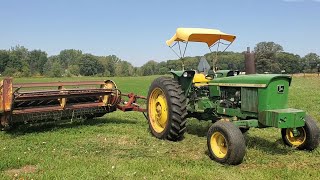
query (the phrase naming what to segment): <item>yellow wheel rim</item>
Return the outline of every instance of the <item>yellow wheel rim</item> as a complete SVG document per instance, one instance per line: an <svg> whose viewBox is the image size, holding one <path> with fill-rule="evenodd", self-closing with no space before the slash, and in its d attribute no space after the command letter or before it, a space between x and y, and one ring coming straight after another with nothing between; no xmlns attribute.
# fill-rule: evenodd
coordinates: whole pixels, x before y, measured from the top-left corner
<svg viewBox="0 0 320 180"><path fill-rule="evenodd" d="M148 112L151 125L154 130L158 133L159 133L163 132L167 124L168 120L168 108L166 98L164 92L159 88L155 88L151 93L149 99L149 105Z"/></svg>
<svg viewBox="0 0 320 180"><path fill-rule="evenodd" d="M290 144L291 144L295 147L297 147L301 145L305 142L306 138L306 133L304 128L302 127L298 128L297 127L297 131L299 132L299 135L298 136L294 136L293 129L291 128L286 129L286 138Z"/></svg>
<svg viewBox="0 0 320 180"><path fill-rule="evenodd" d="M227 155L228 149L227 143L225 137L219 132L214 132L211 137L210 142L211 147L212 151L216 157L220 158L224 158Z"/></svg>
<svg viewBox="0 0 320 180"><path fill-rule="evenodd" d="M111 89L109 90L117 89L117 87L115 83L111 80L108 80L104 83L106 84L101 85L100 88L105 89ZM111 95L103 95L105 96L100 96L101 101L105 104L111 103L109 101L109 96ZM118 94L115 95L118 96Z"/></svg>

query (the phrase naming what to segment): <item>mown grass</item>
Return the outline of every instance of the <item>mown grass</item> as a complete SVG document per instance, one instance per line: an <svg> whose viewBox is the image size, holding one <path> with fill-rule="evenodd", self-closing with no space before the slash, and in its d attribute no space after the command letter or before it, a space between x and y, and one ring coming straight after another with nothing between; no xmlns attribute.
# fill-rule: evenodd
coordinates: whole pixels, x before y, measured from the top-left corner
<svg viewBox="0 0 320 180"><path fill-rule="evenodd" d="M81 121L53 126L22 128L9 132L0 132L0 179L16 179L20 178L29 179L290 179L320 179L320 147L312 152L300 151L284 146L281 140L280 130L271 128L263 129L252 129L246 135L247 154L243 163L237 166L225 166L210 160L207 154L206 139L206 132L210 126L210 122L200 122L194 119L189 120L187 126L187 132L183 141L179 142L174 142L159 140L151 136L148 130L148 125L142 113L133 112L125 113L118 111L90 121ZM314 77L294 77L290 91L289 102L290 107L302 109L306 111L320 122L320 78ZM123 92L134 92L146 96L150 83L156 76L146 77L112 78ZM16 79L15 82L93 80L103 80L103 78L74 78L54 79L46 78L34 79ZM36 167L36 171L24 173L9 173L8 170L17 169L29 165Z"/></svg>

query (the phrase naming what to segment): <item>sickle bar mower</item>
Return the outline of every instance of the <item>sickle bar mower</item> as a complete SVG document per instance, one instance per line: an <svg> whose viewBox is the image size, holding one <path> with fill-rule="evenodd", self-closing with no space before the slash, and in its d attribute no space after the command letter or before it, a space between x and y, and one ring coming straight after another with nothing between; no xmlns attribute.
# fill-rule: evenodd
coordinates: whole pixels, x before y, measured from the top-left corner
<svg viewBox="0 0 320 180"><path fill-rule="evenodd" d="M147 110L141 107L136 103L137 99L146 99L145 97L134 95L133 93L127 94L121 94L121 92L113 81L109 80L105 81L70 82L37 83L27 83L13 84L11 78L6 78L0 82L0 115L1 127L4 129L11 127L18 124L39 124L50 123L61 120L66 119L82 118L89 119L96 117L100 117L108 113L115 111L119 109L123 111L135 111L144 112Z"/></svg>

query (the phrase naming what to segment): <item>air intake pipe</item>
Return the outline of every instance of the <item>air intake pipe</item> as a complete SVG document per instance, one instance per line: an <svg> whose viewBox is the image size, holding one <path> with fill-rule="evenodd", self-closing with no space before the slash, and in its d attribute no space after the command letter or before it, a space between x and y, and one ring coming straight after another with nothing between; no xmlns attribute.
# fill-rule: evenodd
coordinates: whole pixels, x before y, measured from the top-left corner
<svg viewBox="0 0 320 180"><path fill-rule="evenodd" d="M246 74L256 74L256 70L255 61L254 53L252 52L250 52L250 47L247 47L247 51L245 53L245 70Z"/></svg>

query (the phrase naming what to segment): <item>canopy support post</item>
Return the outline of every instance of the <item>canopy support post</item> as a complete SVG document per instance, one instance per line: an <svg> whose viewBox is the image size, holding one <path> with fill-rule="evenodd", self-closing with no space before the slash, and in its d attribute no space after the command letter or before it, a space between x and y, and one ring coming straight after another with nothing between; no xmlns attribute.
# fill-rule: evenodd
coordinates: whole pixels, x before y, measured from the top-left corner
<svg viewBox="0 0 320 180"><path fill-rule="evenodd" d="M184 59L187 46L188 46L188 42L187 41L185 46L184 51L181 57L182 63L182 69L184 72L185 68ZM179 45L179 47L180 47L180 46Z"/></svg>
<svg viewBox="0 0 320 180"><path fill-rule="evenodd" d="M184 72L184 67L185 67L183 58L184 58L182 54L181 47L179 41L178 42L179 50L180 54L180 58L182 62L182 69Z"/></svg>
<svg viewBox="0 0 320 180"><path fill-rule="evenodd" d="M226 51L228 48L233 42L230 42L227 46L222 52L222 53Z"/></svg>
<svg viewBox="0 0 320 180"><path fill-rule="evenodd" d="M184 50L183 56L184 58L185 54L188 44L188 42L186 42L185 49Z"/></svg>
<svg viewBox="0 0 320 180"><path fill-rule="evenodd" d="M176 50L175 52L171 46L169 46L172 51L179 57L177 58L181 58L176 52Z"/></svg>

